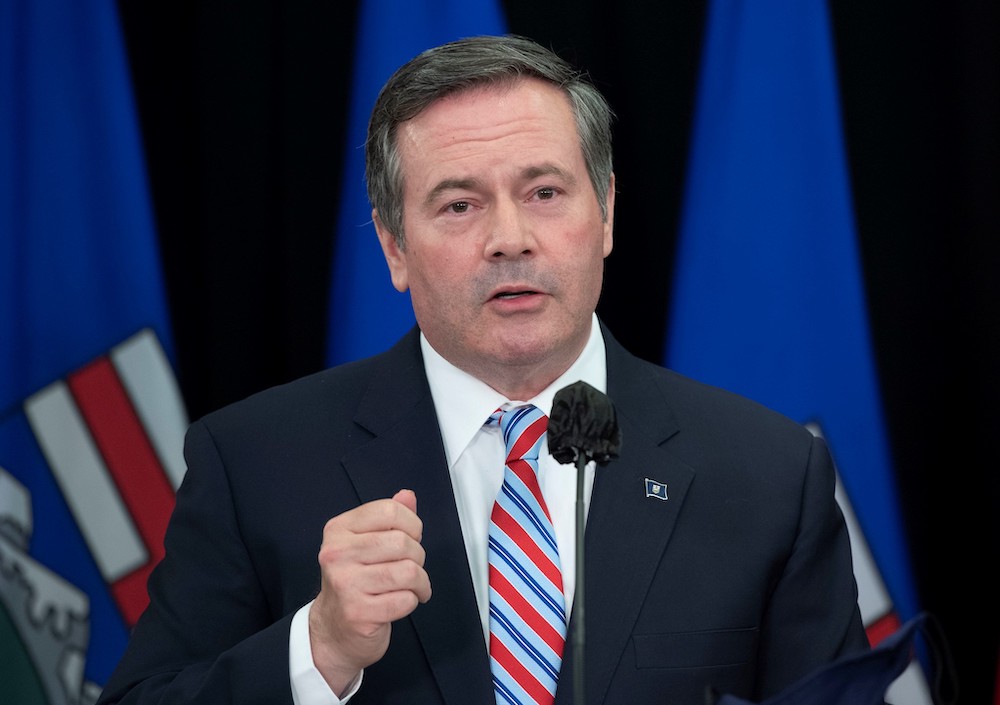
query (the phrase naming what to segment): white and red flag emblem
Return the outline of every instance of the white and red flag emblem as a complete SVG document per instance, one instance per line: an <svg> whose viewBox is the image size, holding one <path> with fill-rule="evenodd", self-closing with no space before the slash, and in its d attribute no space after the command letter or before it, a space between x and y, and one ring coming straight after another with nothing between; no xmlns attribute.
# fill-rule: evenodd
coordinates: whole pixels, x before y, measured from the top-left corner
<svg viewBox="0 0 1000 705"><path fill-rule="evenodd" d="M0 487L5 488L0 506L0 612L6 612L4 641L22 645L15 657L20 667L6 675L4 689L62 703L62 694L71 693L72 702L89 702L100 688L86 677L88 659L112 662L118 659L129 631L149 602L145 586L150 572L163 555L163 537L184 472L182 445L188 419L172 371L156 336L147 328L26 399L20 412L4 418L0 424L5 457L0 458ZM20 686L8 682L14 675L25 680Z"/></svg>

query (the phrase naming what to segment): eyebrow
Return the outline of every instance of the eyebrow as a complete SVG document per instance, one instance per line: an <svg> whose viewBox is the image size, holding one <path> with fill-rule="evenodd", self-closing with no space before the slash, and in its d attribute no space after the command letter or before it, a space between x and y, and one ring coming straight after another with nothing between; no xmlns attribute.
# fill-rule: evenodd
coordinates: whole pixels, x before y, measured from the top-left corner
<svg viewBox="0 0 1000 705"><path fill-rule="evenodd" d="M561 178L571 185L576 185L576 178L570 173L551 163L547 163L541 165L533 166L526 168L522 173L523 179L530 180L542 176L552 175Z"/></svg>
<svg viewBox="0 0 1000 705"><path fill-rule="evenodd" d="M452 178L440 181L427 195L424 200L424 206L430 206L442 193L452 190L476 190L482 187L482 181L476 178ZM550 175L561 178L571 185L576 185L576 178L570 173L553 164L547 163L539 165L530 166L521 171L521 179L527 180Z"/></svg>
<svg viewBox="0 0 1000 705"><path fill-rule="evenodd" d="M474 178L457 178L455 179L446 179L441 181L429 192L424 200L424 206L430 206L443 193L450 190L474 190L481 185L481 181Z"/></svg>

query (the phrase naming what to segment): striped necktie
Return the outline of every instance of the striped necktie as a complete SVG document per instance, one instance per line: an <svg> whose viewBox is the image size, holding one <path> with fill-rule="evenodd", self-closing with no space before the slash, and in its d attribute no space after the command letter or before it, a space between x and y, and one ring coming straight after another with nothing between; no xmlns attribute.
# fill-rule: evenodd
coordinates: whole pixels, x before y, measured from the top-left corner
<svg viewBox="0 0 1000 705"><path fill-rule="evenodd" d="M494 413L487 423L499 423L507 451L503 483L491 515L488 552L489 570L490 627L489 648L497 705L549 705L553 704L566 633L566 618L559 555L551 520L539 487L537 458L548 420L538 408L528 405Z"/></svg>

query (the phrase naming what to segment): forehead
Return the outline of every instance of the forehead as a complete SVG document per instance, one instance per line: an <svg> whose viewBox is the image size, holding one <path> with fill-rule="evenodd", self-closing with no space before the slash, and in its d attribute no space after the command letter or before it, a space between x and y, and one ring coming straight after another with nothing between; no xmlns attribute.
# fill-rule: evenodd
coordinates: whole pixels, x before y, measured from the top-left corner
<svg viewBox="0 0 1000 705"><path fill-rule="evenodd" d="M402 123L396 136L405 174L439 165L443 167L471 167L474 162L493 163L538 157L569 159L583 156L569 99L561 89L541 79L528 78L507 84L476 87L440 98L415 117Z"/></svg>
<svg viewBox="0 0 1000 705"><path fill-rule="evenodd" d="M513 101L517 104L524 105L534 102L564 103L569 108L569 100L566 92L555 84L547 80L532 76L501 78L495 82L483 82L445 94L434 100L412 118L414 120L443 112L448 112L495 101Z"/></svg>

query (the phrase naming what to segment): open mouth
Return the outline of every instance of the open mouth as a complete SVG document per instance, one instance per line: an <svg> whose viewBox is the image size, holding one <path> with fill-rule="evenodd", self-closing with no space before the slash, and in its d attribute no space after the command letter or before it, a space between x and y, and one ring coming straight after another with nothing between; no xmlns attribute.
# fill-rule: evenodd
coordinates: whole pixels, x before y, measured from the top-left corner
<svg viewBox="0 0 1000 705"><path fill-rule="evenodd" d="M533 290L525 290L523 291L501 292L494 296L495 299L513 299L538 293Z"/></svg>

